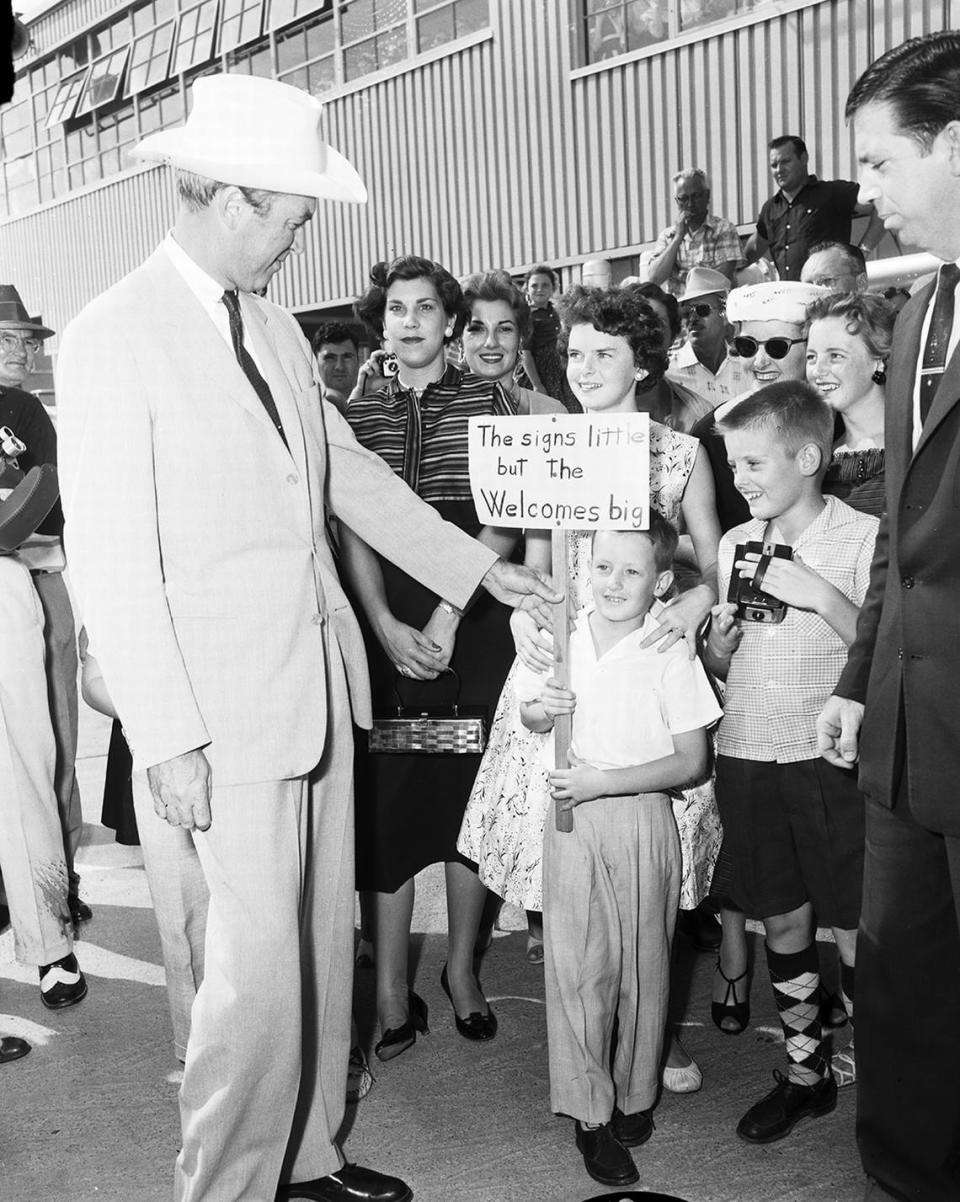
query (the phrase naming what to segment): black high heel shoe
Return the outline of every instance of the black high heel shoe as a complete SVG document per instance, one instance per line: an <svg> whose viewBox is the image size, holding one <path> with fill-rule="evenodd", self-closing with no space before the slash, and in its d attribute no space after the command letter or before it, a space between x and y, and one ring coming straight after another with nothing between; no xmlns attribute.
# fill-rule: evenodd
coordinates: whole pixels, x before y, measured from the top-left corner
<svg viewBox="0 0 960 1202"><path fill-rule="evenodd" d="M492 1039L497 1033L497 1019L487 1003L487 1013L473 1012L465 1019L461 1018L457 1012L449 985L447 969L448 965L444 964L440 978L441 986L449 999L454 1012L456 1028L461 1036L470 1040L480 1042Z"/></svg>
<svg viewBox="0 0 960 1202"><path fill-rule="evenodd" d="M746 980L748 973L747 969L735 978L730 978L723 972L718 956L716 970L727 984L723 1003L713 1001L711 1005L711 1014L713 1022L722 1033L730 1035L740 1035L749 1024L750 1010L749 993L745 1001L737 1001L736 983ZM723 1025L728 1021L734 1025Z"/></svg>
<svg viewBox="0 0 960 1202"><path fill-rule="evenodd" d="M384 1030L382 1037L374 1047L374 1053L381 1061L386 1062L398 1056L415 1043L418 1032L425 1035L429 1033L427 1004L411 989L408 993L408 1018L400 1027Z"/></svg>

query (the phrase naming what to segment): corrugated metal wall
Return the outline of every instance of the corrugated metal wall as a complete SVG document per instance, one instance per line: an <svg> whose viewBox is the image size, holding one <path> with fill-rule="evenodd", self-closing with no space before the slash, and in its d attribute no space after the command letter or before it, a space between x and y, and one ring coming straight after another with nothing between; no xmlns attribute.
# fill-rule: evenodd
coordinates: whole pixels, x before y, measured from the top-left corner
<svg viewBox="0 0 960 1202"><path fill-rule="evenodd" d="M713 178L714 209L740 224L751 223L770 188L765 143L779 132L800 132L809 142L814 169L824 177L853 177L853 143L840 115L849 86L871 59L909 36L958 23L960 0L823 0L701 41L571 74L571 16L579 7L575 0L491 0L492 36L450 55L333 100L326 109L326 136L355 162L371 189L367 207L325 204L309 229L304 253L291 259L273 290L279 302L296 309L344 301L357 294L374 259L415 251L437 258L457 274L497 265L517 270L540 260L570 265L601 249L615 256L633 253L672 219L672 172L682 165L703 165ZM168 173L155 169L117 178L81 195L0 226L0 279L17 281L27 303L60 328L81 306L147 255L170 223L174 206Z"/></svg>

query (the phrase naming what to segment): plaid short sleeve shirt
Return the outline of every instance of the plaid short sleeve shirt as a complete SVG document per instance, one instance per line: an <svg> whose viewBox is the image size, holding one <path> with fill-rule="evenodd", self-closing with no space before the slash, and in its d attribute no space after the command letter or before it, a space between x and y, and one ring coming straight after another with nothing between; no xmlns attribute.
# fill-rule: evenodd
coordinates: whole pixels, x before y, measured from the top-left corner
<svg viewBox="0 0 960 1202"><path fill-rule="evenodd" d="M686 233L677 252L674 270L663 286L665 290L679 296L682 292L687 275L690 269L696 266L715 268L724 262L733 261L739 266L745 265L740 242L735 225L723 218L709 213L702 225L695 231ZM656 256L664 251L676 233L676 225L672 225L662 232L652 250L652 255Z"/></svg>
<svg viewBox="0 0 960 1202"><path fill-rule="evenodd" d="M847 659L847 646L826 621L814 613L789 607L782 623L744 623L741 643L732 658L725 688L724 711L718 734L718 754L737 758L788 763L819 757L814 721L836 685ZM867 590L878 519L856 511L833 496L825 496L825 508L793 544L793 555L828 581L856 605L861 607ZM753 519L728 531L721 540L718 558L720 598L726 600L736 545L764 539L765 522Z"/></svg>

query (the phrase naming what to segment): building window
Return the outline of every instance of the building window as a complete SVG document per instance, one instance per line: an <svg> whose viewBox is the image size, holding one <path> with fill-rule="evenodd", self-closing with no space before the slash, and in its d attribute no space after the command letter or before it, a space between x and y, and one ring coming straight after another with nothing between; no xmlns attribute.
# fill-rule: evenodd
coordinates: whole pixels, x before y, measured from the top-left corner
<svg viewBox="0 0 960 1202"><path fill-rule="evenodd" d="M658 44L691 29L750 12L759 7L765 7L770 0L659 0L658 4L646 0L582 0L582 27L581 60L583 64L593 63Z"/></svg>
<svg viewBox="0 0 960 1202"><path fill-rule="evenodd" d="M74 128L67 130L65 138L68 190L73 190L94 182L101 178L101 170L96 127L90 118L85 118Z"/></svg>
<svg viewBox="0 0 960 1202"><path fill-rule="evenodd" d="M89 70L88 66L81 69L62 79L55 97L48 113L45 128L49 129L56 125L65 121L72 117Z"/></svg>
<svg viewBox="0 0 960 1202"><path fill-rule="evenodd" d="M37 152L39 200L42 203L52 200L58 195L62 195L67 189L67 180L63 142L60 138L46 146L40 147Z"/></svg>
<svg viewBox="0 0 960 1202"><path fill-rule="evenodd" d="M341 35L343 44L343 62L344 78L347 82L401 61L409 56L407 40L407 0L351 0L341 5L340 14Z"/></svg>
<svg viewBox="0 0 960 1202"><path fill-rule="evenodd" d="M183 12L180 19L175 45L172 73L177 74L184 72L209 60L213 54L213 42L217 10L217 0L202 0L201 3Z"/></svg>
<svg viewBox="0 0 960 1202"><path fill-rule="evenodd" d="M266 23L266 30L273 31L302 18L322 12L330 16L332 0L267 0L268 6L268 13Z"/></svg>
<svg viewBox="0 0 960 1202"><path fill-rule="evenodd" d="M97 130L101 176L106 177L126 169L132 164L126 159L126 151L139 140L139 135L136 116L133 105L128 103L119 110L108 115L102 115L97 118Z"/></svg>
<svg viewBox="0 0 960 1202"><path fill-rule="evenodd" d="M34 146L33 121L30 98L17 104L13 104L0 111L0 161L9 161L32 152Z"/></svg>
<svg viewBox="0 0 960 1202"><path fill-rule="evenodd" d="M174 30L174 21L171 20L138 36L133 42L126 94L130 96L147 89L166 80L169 74L168 68Z"/></svg>
<svg viewBox="0 0 960 1202"><path fill-rule="evenodd" d="M232 54L228 56L227 65L229 71L245 72L272 79L274 73L272 49L268 40L264 40L262 43L245 51Z"/></svg>
<svg viewBox="0 0 960 1202"><path fill-rule="evenodd" d="M183 102L179 86L174 85L138 99L138 109L141 136L183 121Z"/></svg>
<svg viewBox="0 0 960 1202"><path fill-rule="evenodd" d="M34 172L33 154L5 162L1 167L6 197L6 211L8 215L14 215L28 211L38 203L37 185Z"/></svg>
<svg viewBox="0 0 960 1202"><path fill-rule="evenodd" d="M415 7L418 15L416 22L417 51L423 52L486 28L489 24L489 0L447 0L439 5L435 0L415 0Z"/></svg>
<svg viewBox="0 0 960 1202"><path fill-rule="evenodd" d="M129 44L95 60L91 65L82 96L75 110L75 117L91 112L96 108L112 102L118 94L123 73L129 53Z"/></svg>
<svg viewBox="0 0 960 1202"><path fill-rule="evenodd" d="M314 19L301 26L277 36L277 61L278 79L290 85L298 87L315 95L319 95L333 87L336 81L334 24L329 14Z"/></svg>
<svg viewBox="0 0 960 1202"><path fill-rule="evenodd" d="M219 25L219 35L218 54L225 54L245 44L255 40L260 36L262 18L263 0L223 0Z"/></svg>

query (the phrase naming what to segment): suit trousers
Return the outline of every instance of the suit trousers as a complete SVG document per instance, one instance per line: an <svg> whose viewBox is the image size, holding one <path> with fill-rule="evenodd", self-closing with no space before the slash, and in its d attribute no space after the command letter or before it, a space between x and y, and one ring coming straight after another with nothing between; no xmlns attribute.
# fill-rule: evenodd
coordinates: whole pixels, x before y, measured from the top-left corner
<svg viewBox="0 0 960 1202"><path fill-rule="evenodd" d="M8 557L0 557L0 862L13 931L16 958L21 964L41 966L61 958L71 951L70 917L67 902L67 872L54 786L55 744L50 720L44 664L43 610L25 566Z"/></svg>
<svg viewBox="0 0 960 1202"><path fill-rule="evenodd" d="M32 577L44 611L44 632L50 712L56 744L55 789L61 821L71 895L76 894L79 878L73 865L82 834L83 820L80 795L75 772L78 736L78 663L76 630L71 602L62 572L38 572Z"/></svg>
<svg viewBox="0 0 960 1202"><path fill-rule="evenodd" d="M147 773L134 772L132 780L134 805L148 883L159 930L174 1037L175 1053L179 1060L185 1061L192 1007L204 973L204 947L209 899L209 891L194 841L189 831L170 825L155 813Z"/></svg>
<svg viewBox="0 0 960 1202"><path fill-rule="evenodd" d="M864 894L857 949L856 1033L858 1082L857 1138L865 1171L891 1196L911 1202L955 1202L960 1196L960 877L960 838L945 836L921 827L912 817L904 787L893 811L867 799Z"/></svg>
<svg viewBox="0 0 960 1202"><path fill-rule="evenodd" d="M352 935L354 919L353 737L343 664L335 640L326 640L328 717L325 748L319 765L305 778L213 788L211 827L194 838L210 894L202 981L193 1008L180 1103L183 1143L175 1171L177 1202L272 1202L279 1182L306 1180L336 1172L343 1160L334 1139L344 1115L352 996Z"/></svg>
<svg viewBox="0 0 960 1202"><path fill-rule="evenodd" d="M681 865L679 837L670 801L664 793L594 799L575 807L573 832L557 833L551 808L545 827L543 860L545 983L552 1110L588 1123L609 1122L615 1106L628 1115L652 1107L656 1099L668 1003L671 948L679 900ZM610 1069L615 1023L616 1035L612 1077Z"/></svg>

